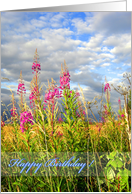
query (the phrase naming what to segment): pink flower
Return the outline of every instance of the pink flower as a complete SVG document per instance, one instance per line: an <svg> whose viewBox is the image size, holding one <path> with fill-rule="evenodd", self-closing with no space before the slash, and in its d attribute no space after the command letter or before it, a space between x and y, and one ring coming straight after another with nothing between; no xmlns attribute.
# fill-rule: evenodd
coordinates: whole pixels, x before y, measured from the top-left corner
<svg viewBox="0 0 132 194"><path fill-rule="evenodd" d="M80 96L79 92L76 92L75 97L76 97Z"/></svg>
<svg viewBox="0 0 132 194"><path fill-rule="evenodd" d="M25 124L31 123L29 124L33 125L33 117L31 113L32 112L30 112L24 111L26 112L21 113L20 120L20 127L21 125L20 131L21 129L23 133L26 129L24 128Z"/></svg>
<svg viewBox="0 0 132 194"><path fill-rule="evenodd" d="M79 117L80 117L80 115L76 110L76 116Z"/></svg>
<svg viewBox="0 0 132 194"><path fill-rule="evenodd" d="M5 124L4 121L1 121L1 127L4 127Z"/></svg>
<svg viewBox="0 0 132 194"><path fill-rule="evenodd" d="M107 83L104 88L104 92L106 92L106 91L109 87L109 92L111 90L109 84L110 83Z"/></svg>
<svg viewBox="0 0 132 194"><path fill-rule="evenodd" d="M121 101L119 97L118 103L122 102Z"/></svg>
<svg viewBox="0 0 132 194"><path fill-rule="evenodd" d="M19 95L22 93L26 93L26 89L25 88L24 83L19 83L17 93Z"/></svg>
<svg viewBox="0 0 132 194"><path fill-rule="evenodd" d="M62 136L63 134L59 132L58 133L57 135L59 136Z"/></svg>
<svg viewBox="0 0 132 194"><path fill-rule="evenodd" d="M37 91L36 87L34 88L33 89L30 95L29 94L30 106L32 102L33 104L36 99L37 99L36 95L36 91Z"/></svg>
<svg viewBox="0 0 132 194"><path fill-rule="evenodd" d="M70 76L68 71L66 72L67 71L63 72L63 74L64 75L60 76L60 89L64 90L65 88L70 89L70 83L69 85L70 80Z"/></svg>
<svg viewBox="0 0 132 194"><path fill-rule="evenodd" d="M101 117L102 122L106 122L105 121L104 117Z"/></svg>
<svg viewBox="0 0 132 194"><path fill-rule="evenodd" d="M63 122L63 119L61 118L58 119L59 122Z"/></svg>
<svg viewBox="0 0 132 194"><path fill-rule="evenodd" d="M101 128L99 128L98 130L100 133L101 129Z"/></svg>
<svg viewBox="0 0 132 194"><path fill-rule="evenodd" d="M107 109L105 112L105 115L109 114L108 113Z"/></svg>
<svg viewBox="0 0 132 194"><path fill-rule="evenodd" d="M92 125L92 123L93 122L89 121L89 124Z"/></svg>
<svg viewBox="0 0 132 194"><path fill-rule="evenodd" d="M41 68L40 64L37 64L33 63L32 68L32 70L37 71L35 72L39 73L37 72L41 70ZM32 73L34 73L33 71Z"/></svg>
<svg viewBox="0 0 132 194"><path fill-rule="evenodd" d="M84 116L86 114L84 110L83 112Z"/></svg>
<svg viewBox="0 0 132 194"><path fill-rule="evenodd" d="M107 107L108 106L104 105L104 108L107 109Z"/></svg>
<svg viewBox="0 0 132 194"><path fill-rule="evenodd" d="M49 89L49 92L45 94L45 97L44 102L47 103L47 101L52 101L55 97L59 98L62 97L62 91L58 92L60 91L56 88L54 88L54 91L50 91Z"/></svg>
<svg viewBox="0 0 132 194"><path fill-rule="evenodd" d="M124 114L122 114L121 117L124 117Z"/></svg>
<svg viewBox="0 0 132 194"><path fill-rule="evenodd" d="M11 114L14 118L17 114L16 111L16 107L13 107L11 110Z"/></svg>

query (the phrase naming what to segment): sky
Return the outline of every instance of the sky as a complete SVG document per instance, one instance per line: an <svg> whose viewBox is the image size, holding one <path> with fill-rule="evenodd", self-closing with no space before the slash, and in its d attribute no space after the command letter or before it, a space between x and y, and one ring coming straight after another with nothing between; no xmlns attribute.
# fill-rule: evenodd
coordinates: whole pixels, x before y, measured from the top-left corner
<svg viewBox="0 0 132 194"><path fill-rule="evenodd" d="M124 72L131 73L131 12L1 12L1 91L1 101L6 105L10 104L11 96L10 87L18 104L19 99L17 92L20 74L21 69L26 91L27 91L25 97L27 103L29 106L30 84L33 77L32 70L33 58L37 47L41 69L39 77L42 85L43 85L43 97L46 89L44 85L48 84L47 79L51 80L52 77L56 82L58 86L60 85L59 80L61 68L61 62L63 65L65 59L71 78L70 85L72 90L76 90L77 88L80 93L80 100L82 97L78 84L82 87L84 95L86 101L92 101L95 96L102 96L102 84L105 84L105 76L111 88L110 95L110 100L112 108L116 113L119 108L118 103L118 99L120 96L122 107L124 104L123 97L115 91L111 85L112 84L116 87L121 84ZM98 99L98 109L93 106L93 111L97 118L100 107L100 102ZM126 85L128 85L128 81L124 81ZM1 110L3 111L3 106L1 106ZM2 79L3 77L10 80ZM10 105L8 109L12 109ZM106 103L104 96L104 103Z"/></svg>

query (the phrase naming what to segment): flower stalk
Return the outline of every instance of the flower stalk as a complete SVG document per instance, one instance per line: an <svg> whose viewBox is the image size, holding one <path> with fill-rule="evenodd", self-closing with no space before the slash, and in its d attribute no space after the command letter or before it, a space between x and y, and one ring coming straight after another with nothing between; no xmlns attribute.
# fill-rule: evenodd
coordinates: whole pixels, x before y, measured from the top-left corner
<svg viewBox="0 0 132 194"><path fill-rule="evenodd" d="M23 100L24 102L23 97L23 95L26 94L26 91L22 77L22 70L20 73L20 77L18 87L17 93L20 97L20 101L19 105L20 109L20 113L22 113L24 110L24 105L23 107L24 103Z"/></svg>

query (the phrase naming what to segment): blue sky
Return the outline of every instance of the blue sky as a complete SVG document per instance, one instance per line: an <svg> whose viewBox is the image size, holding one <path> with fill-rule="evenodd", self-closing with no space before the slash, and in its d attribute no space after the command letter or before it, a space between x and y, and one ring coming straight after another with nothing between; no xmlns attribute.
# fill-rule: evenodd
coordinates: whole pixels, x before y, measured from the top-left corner
<svg viewBox="0 0 132 194"><path fill-rule="evenodd" d="M39 56L39 60L41 65L41 72L39 77L41 81L41 83L47 85L47 79L51 80L51 76L56 81L59 87L59 79L61 68L61 63L65 60L71 76L71 89L79 89L78 82L83 89L86 101L91 101L97 95L101 96L102 92L102 84L105 84L105 75L110 85L113 84L116 86L121 83L121 79L123 78L123 73L127 72L131 73L131 13L127 12L1 12L1 76L6 77L11 81L1 80L1 99L6 105L10 103L9 97L10 93L8 86L10 86L14 94L16 100L18 103L19 97L17 94L17 87L21 69L22 73L27 93L25 97L28 104L29 104L30 87L30 83L33 77L32 70L33 57L36 49L37 48ZM117 111L118 109L118 97L122 97L111 88L111 98L112 108ZM45 87L42 88L45 92Z"/></svg>

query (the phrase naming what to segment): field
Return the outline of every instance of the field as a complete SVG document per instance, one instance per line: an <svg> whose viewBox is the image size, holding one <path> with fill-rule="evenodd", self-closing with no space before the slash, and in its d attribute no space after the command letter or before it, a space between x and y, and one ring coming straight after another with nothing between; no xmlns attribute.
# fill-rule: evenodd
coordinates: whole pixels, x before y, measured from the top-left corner
<svg viewBox="0 0 132 194"><path fill-rule="evenodd" d="M48 86L44 99L41 95L41 89L38 82L38 73L41 69L37 61L37 53L32 68L35 74L31 83L31 94L29 97L31 104L31 109L24 101L24 93L26 92L22 78L22 71L20 74L20 81L18 87L18 93L20 96L20 102L19 104L20 110L18 114L16 110L14 95L12 92L12 101L11 118L7 119L11 122L7 123L1 120L1 137L2 167L1 190L3 192L131 192L131 158L130 154L131 150L131 118L130 91L124 95L125 104L124 109L121 109L121 101L117 99L117 103L119 103L118 119L112 110L110 100L110 87L108 82L106 82L104 89L106 100L100 113L101 118L101 122L98 122L93 113L94 121L91 122L90 118L88 116L88 111L92 111L90 105L97 102L86 102L81 87L80 88L81 92L70 90L70 76L65 62L65 68L61 67L60 86L56 86L54 81L52 78L50 84L48 81ZM16 174L12 169L12 174L9 174L9 167L6 166L9 161L9 154L17 154L13 157L21 157L21 154L29 153L25 157L32 161L37 160L39 155L42 159L47 160L47 152L49 159L56 158L60 153L69 159L72 155L76 156L77 152L83 163L83 160L86 155L87 167L82 170L80 176L70 168L66 168L71 174L63 172L63 168L54 167L54 173L48 173L43 177L43 171L38 170L38 175L34 173L34 167L29 170L29 174L19 174L21 173ZM65 112L61 111L56 100L62 97L63 105ZM129 102L126 104L126 98L129 94ZM33 153L33 160L30 157L30 153ZM80 95L82 95L82 103L79 99ZM16 169L20 172L21 167ZM89 164L94 160L93 164ZM7 156L7 161L5 161Z"/></svg>

